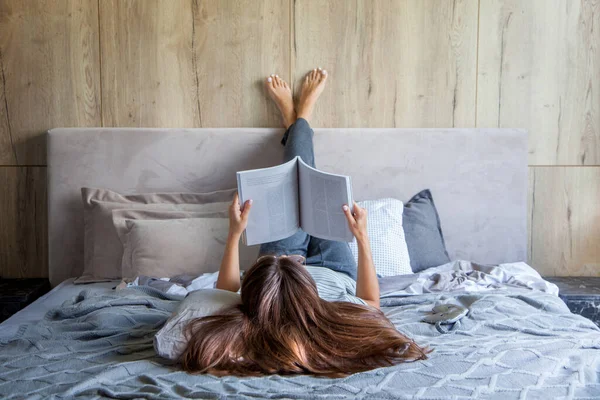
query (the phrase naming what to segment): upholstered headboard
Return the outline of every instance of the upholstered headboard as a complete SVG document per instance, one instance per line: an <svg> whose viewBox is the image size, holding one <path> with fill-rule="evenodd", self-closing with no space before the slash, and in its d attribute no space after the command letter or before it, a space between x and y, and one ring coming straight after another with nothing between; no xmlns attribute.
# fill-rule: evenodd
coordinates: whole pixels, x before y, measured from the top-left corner
<svg viewBox="0 0 600 400"><path fill-rule="evenodd" d="M405 201L424 188L430 188L439 212L448 250L452 259L463 259L486 263L521 261L527 257L527 135L525 131L512 129L315 129L316 164L318 168L351 176L355 200L393 197ZM283 151L279 142L283 131L278 129L209 129L85 128L61 128L48 131L49 276L53 286L70 277L79 276L83 269L83 216L80 188L84 186L107 188L123 193L184 191L203 192L236 187L235 171L275 165L281 161Z"/></svg>

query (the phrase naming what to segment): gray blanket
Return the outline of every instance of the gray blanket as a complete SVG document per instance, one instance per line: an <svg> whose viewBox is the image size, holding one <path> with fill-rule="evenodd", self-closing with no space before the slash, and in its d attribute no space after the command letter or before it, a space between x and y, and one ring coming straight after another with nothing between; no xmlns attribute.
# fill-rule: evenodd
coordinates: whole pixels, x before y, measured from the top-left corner
<svg viewBox="0 0 600 400"><path fill-rule="evenodd" d="M383 299L383 309L399 330L423 345L429 345L435 349L428 360L360 373L341 379L316 378L310 376L245 378L190 375L156 357L152 344L153 336L166 320L178 302L133 287L106 296L89 296L85 291L49 314L44 322L22 326L15 337L0 337L0 398L147 398L154 399L187 398L291 398L295 399L394 398L460 398L499 399L600 398L600 330L589 320L571 313L558 297L547 293L518 288L472 293L433 293ZM470 313L452 334L440 334L433 326L419 321L437 303L454 303L469 307Z"/></svg>

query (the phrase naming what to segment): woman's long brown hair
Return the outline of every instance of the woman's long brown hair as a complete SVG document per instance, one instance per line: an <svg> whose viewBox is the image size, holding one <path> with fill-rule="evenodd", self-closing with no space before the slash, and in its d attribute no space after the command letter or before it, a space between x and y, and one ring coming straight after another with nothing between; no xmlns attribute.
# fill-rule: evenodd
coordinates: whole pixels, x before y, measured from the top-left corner
<svg viewBox="0 0 600 400"><path fill-rule="evenodd" d="M291 259L269 257L254 264L247 272L242 282L241 293L241 304L227 308L217 314L193 320L188 324L185 330L189 343L180 360L184 369L189 372L223 375L249 376L271 374L308 374L339 377L354 373L411 361L426 359L426 355L430 350L422 348L398 331L379 309L346 302L329 302L319 298L316 285L306 268Z"/></svg>

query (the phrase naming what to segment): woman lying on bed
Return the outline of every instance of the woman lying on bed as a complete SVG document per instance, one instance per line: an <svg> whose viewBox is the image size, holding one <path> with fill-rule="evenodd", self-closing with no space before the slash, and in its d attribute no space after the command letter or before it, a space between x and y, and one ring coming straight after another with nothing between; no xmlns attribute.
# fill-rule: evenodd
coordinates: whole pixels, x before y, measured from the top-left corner
<svg viewBox="0 0 600 400"><path fill-rule="evenodd" d="M191 339L181 359L184 369L190 372L210 373L218 375L307 374L339 376L403 362L425 359L427 351L400 333L379 309L379 287L367 235L367 212L355 203L352 213L347 205L342 206L350 228L357 241L359 252L357 267L347 243L320 239L299 231L291 237L262 245L256 262L245 274L241 283L241 303L210 316L193 320L187 327L187 333ZM314 105L325 85L327 73L319 68L309 72L302 86L302 92L296 113L290 88L278 75L268 76L265 86L280 110L287 130L283 138L285 163L298 155L314 168L313 132L308 122ZM239 239L246 226L252 203L249 199L241 208L237 193L229 210L230 220L229 237L215 288L236 292L240 289ZM342 301L330 302L320 298L316 287L333 289L340 286L339 281L356 280L356 296L347 294Z"/></svg>

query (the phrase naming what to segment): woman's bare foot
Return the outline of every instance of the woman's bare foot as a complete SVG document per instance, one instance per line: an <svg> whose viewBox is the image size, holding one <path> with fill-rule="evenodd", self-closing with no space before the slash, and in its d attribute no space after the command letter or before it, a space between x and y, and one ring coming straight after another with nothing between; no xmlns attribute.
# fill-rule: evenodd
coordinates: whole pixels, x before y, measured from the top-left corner
<svg viewBox="0 0 600 400"><path fill-rule="evenodd" d="M297 109L297 118L303 118L308 121L312 115L313 107L324 88L327 78L327 71L323 70L320 68L312 70L308 73L302 85L301 94Z"/></svg>
<svg viewBox="0 0 600 400"><path fill-rule="evenodd" d="M265 84L267 91L279 109L282 115L284 125L286 129L296 121L296 113L294 107L293 99L291 90L288 84L281 78L273 74L266 79Z"/></svg>

